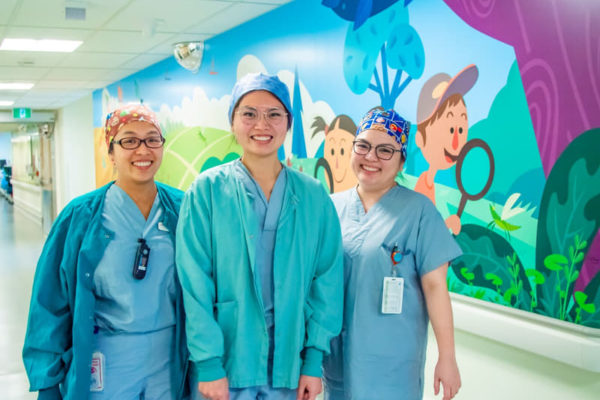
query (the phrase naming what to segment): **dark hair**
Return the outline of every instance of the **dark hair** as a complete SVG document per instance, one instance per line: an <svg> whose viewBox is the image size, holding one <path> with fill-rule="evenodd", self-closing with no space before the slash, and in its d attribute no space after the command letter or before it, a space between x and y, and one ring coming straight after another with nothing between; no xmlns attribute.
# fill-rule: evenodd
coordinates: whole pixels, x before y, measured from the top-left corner
<svg viewBox="0 0 600 400"><path fill-rule="evenodd" d="M339 121L339 128L345 131L349 132L354 135L356 132L357 126L350 117L344 114L340 114L334 118L327 128L327 133L334 129ZM325 121L321 116L317 116L311 126L313 129L312 138L318 133L325 130L325 128L327 125Z"/></svg>

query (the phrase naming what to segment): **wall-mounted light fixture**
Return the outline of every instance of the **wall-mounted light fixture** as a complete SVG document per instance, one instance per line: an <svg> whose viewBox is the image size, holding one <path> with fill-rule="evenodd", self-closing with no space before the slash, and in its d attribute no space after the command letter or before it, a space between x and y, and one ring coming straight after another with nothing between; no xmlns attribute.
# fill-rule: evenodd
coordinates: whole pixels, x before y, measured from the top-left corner
<svg viewBox="0 0 600 400"><path fill-rule="evenodd" d="M178 63L183 67L195 73L199 70L201 64L203 53L204 43L199 41L191 41L187 42L180 42L174 44L174 55Z"/></svg>

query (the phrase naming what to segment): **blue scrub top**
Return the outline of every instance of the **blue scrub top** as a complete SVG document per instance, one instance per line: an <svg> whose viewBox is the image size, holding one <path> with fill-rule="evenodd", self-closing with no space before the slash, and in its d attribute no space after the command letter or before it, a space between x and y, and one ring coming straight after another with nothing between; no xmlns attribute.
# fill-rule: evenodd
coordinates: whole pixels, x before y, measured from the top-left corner
<svg viewBox="0 0 600 400"><path fill-rule="evenodd" d="M277 227L281 211L287 178L286 171L282 168L275 182L269 201L267 200L264 192L241 161L237 160L235 164L236 171L243 183L251 202L257 219L259 231L256 243L255 264L255 272L260 283L266 324L269 332L271 344L273 337L274 316L273 295L274 290L273 281L273 258ZM272 358L272 349L269 353Z"/></svg>
<svg viewBox="0 0 600 400"><path fill-rule="evenodd" d="M327 388L339 393L335 397L356 400L379 399L410 400L421 399L423 394L423 375L427 338L428 317L424 295L421 286L421 277L460 255L461 251L434 205L424 196L401 186L394 186L366 213L355 188L332 196L341 224L344 249L345 296L343 329L341 335L332 341L332 354L326 358L324 376ZM404 278L403 308L401 314L381 314L383 279L392 275L391 253L395 246L403 255L402 260L395 266L396 276Z"/></svg>
<svg viewBox="0 0 600 400"><path fill-rule="evenodd" d="M174 244L166 227L160 222L164 211L157 194L147 220L132 199L118 185L113 185L107 190L102 216L104 227L115 234L109 243L94 274L94 293L96 298L95 323L101 329L116 333L144 333L174 326L176 321L175 312L176 292ZM133 278L132 273L139 238L144 238L150 250L146 276L140 280Z"/></svg>

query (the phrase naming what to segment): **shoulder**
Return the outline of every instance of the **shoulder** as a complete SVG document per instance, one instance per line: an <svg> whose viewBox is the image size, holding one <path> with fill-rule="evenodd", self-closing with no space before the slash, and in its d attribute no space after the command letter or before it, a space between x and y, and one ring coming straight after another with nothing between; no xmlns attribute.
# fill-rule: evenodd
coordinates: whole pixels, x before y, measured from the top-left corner
<svg viewBox="0 0 600 400"><path fill-rule="evenodd" d="M108 184L97 189L77 197L70 201L65 207L61 213L61 214L65 212L71 213L84 210L94 210L99 207L105 197L106 193L109 188L113 183L112 182Z"/></svg>
<svg viewBox="0 0 600 400"><path fill-rule="evenodd" d="M288 167L283 167L286 169L288 181L295 191L296 195L310 197L317 195L323 195L327 198L327 194L321 182L314 178L302 172L300 172Z"/></svg>
<svg viewBox="0 0 600 400"><path fill-rule="evenodd" d="M184 192L178 189L160 182L156 182L157 189L160 195L163 200L167 200L171 202L178 208L184 196Z"/></svg>
<svg viewBox="0 0 600 400"><path fill-rule="evenodd" d="M199 174L194 181L189 189L199 189L207 187L211 187L215 185L221 185L229 181L234 178L235 164L236 160L230 162L213 167Z"/></svg>
<svg viewBox="0 0 600 400"><path fill-rule="evenodd" d="M356 188L352 188L341 192L333 193L330 197L338 212L343 208L351 201L352 195Z"/></svg>

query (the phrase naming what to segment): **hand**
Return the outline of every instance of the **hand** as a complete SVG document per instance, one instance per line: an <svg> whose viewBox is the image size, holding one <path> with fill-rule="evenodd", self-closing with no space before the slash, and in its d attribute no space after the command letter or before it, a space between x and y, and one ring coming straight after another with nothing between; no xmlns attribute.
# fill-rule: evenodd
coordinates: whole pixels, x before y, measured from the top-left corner
<svg viewBox="0 0 600 400"><path fill-rule="evenodd" d="M461 229L461 223L460 218L458 215L454 214L455 215L450 215L445 221L447 227L451 230L454 235L458 235L460 233Z"/></svg>
<svg viewBox="0 0 600 400"><path fill-rule="evenodd" d="M461 380L457 364L455 359L451 359L445 360L439 359L434 372L434 394L438 395L440 391L440 382L443 386L443 400L450 400L456 395L461 385Z"/></svg>
<svg viewBox="0 0 600 400"><path fill-rule="evenodd" d="M301 375L299 381L297 392L297 400L315 400L318 394L322 393L322 382L320 378L305 375Z"/></svg>
<svg viewBox="0 0 600 400"><path fill-rule="evenodd" d="M202 382L198 382L198 390L205 399L209 400L229 400L229 387L227 378L222 378L214 381Z"/></svg>

